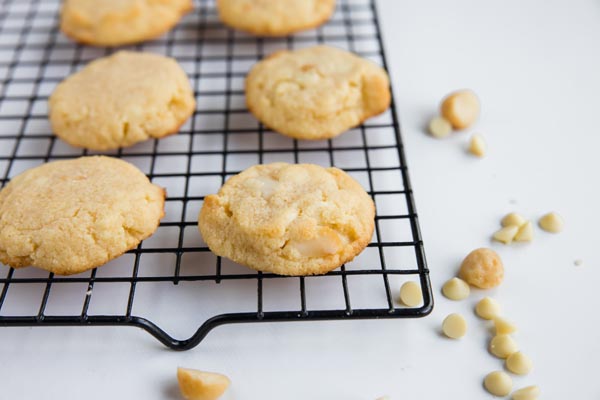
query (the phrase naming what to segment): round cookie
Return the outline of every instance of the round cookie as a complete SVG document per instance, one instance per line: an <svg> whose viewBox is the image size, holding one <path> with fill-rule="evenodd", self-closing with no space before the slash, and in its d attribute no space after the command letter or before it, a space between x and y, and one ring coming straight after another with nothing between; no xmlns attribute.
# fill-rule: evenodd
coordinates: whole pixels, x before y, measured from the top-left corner
<svg viewBox="0 0 600 400"><path fill-rule="evenodd" d="M207 196L199 215L199 228L204 240L215 254L225 257L256 270L283 275L304 275L323 274L334 269L351 260L367 246L373 234L375 210L374 203L358 182L338 168L326 168L310 164L273 163L264 165L256 165L229 179L216 194Z"/></svg>
<svg viewBox="0 0 600 400"><path fill-rule="evenodd" d="M67 36L78 42L91 45L104 46L116 46L141 42L160 36L175 26L182 16L193 9L193 0L65 0L61 10L60 30Z"/></svg>
<svg viewBox="0 0 600 400"><path fill-rule="evenodd" d="M335 0L217 0L217 8L219 16L222 22L230 27L261 36L285 36L292 33L316 27L326 22L331 16L335 9Z"/></svg>
<svg viewBox="0 0 600 400"><path fill-rule="evenodd" d="M155 54L121 51L113 55L95 60L80 71L68 77L56 87L49 100L49 115L52 128L56 135L73 146L96 150L105 150L128 146L152 138L160 138L177 132L182 124L193 114L195 107L195 99L187 76L174 59Z"/></svg>
<svg viewBox="0 0 600 400"><path fill-rule="evenodd" d="M165 190L152 184L144 174L134 166L122 160L101 156L62 161L51 162L24 172L11 180L0 192L0 262L16 268L34 266L62 275L75 274L104 264L136 246L155 231L164 213Z"/></svg>
<svg viewBox="0 0 600 400"><path fill-rule="evenodd" d="M298 50L277 52L254 66L248 75L246 81L246 99L249 110L265 125L280 133L297 139L320 140L334 137L360 124L369 117L382 113L389 107L391 98L387 73L374 63L343 50L326 46L316 46Z"/></svg>

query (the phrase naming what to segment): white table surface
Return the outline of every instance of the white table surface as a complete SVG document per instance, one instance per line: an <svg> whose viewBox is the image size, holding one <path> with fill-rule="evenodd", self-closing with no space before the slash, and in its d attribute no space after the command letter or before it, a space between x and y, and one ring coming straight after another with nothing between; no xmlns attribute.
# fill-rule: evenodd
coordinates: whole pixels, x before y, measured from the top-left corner
<svg viewBox="0 0 600 400"><path fill-rule="evenodd" d="M520 329L514 337L535 364L531 375L514 379L516 387L539 383L545 399L599 399L600 391L596 370L600 355L598 297L600 258L597 254L600 200L599 173L600 39L600 2L595 0L552 1L413 1L379 0L389 64L436 298L435 310L428 318L416 320L259 324L218 327L195 349L181 353L167 350L143 331L130 328L13 328L0 330L0 399L178 399L174 369L179 365L223 372L234 382L224 399L325 399L368 400L386 394L393 399L491 399L480 384L486 373L503 367L501 362L486 353L487 325L472 314L474 303L485 294L495 296ZM464 151L470 132L460 134L439 142L423 134L423 127L446 92L463 87L473 88L482 99L483 113L474 130L483 134L489 144L489 156L479 161ZM467 251L489 245L500 253L507 269L503 286L488 292L474 291L466 301L450 302L438 293L443 282L454 274ZM533 219L550 210L561 212L567 223L561 235L549 235L536 228L534 243L508 247L488 241L502 214L516 210ZM461 341L445 340L439 333L440 322L450 312L463 312L469 323L468 335ZM583 266L574 266L575 259L583 259Z"/></svg>

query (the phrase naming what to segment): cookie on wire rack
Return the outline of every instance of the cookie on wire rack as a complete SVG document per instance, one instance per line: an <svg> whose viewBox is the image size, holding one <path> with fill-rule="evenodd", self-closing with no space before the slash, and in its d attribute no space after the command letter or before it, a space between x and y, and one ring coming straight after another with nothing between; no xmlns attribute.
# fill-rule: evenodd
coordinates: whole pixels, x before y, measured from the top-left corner
<svg viewBox="0 0 600 400"><path fill-rule="evenodd" d="M160 220L164 215L165 190L152 184L146 176L134 166L119 159L101 156L95 156L47 163L26 171L12 179L0 192L0 262L15 268L35 266L60 275L70 275L100 266L134 248L157 229Z"/></svg>
<svg viewBox="0 0 600 400"><path fill-rule="evenodd" d="M73 146L96 150L106 150L129 146L151 138L160 138L177 132L182 124L193 114L195 107L195 98L186 74L174 59L155 54L125 51L121 51L112 55L98 59L90 63L80 71L68 77L56 87L49 100L49 116L53 131L59 137Z"/></svg>
<svg viewBox="0 0 600 400"><path fill-rule="evenodd" d="M316 46L292 51L278 51L255 65L246 78L246 99L249 110L266 126L282 134L296 139L319 140L331 138L339 135L351 128L359 125L367 119L383 112L389 107L391 99L388 76L385 70L372 62L347 51L327 46Z"/></svg>
<svg viewBox="0 0 600 400"><path fill-rule="evenodd" d="M158 37L172 28L177 24L181 17L193 9L193 0L65 0L61 10L60 29L67 36L80 43L99 46L117 46L138 43Z"/></svg>
<svg viewBox="0 0 600 400"><path fill-rule="evenodd" d="M335 0L217 0L217 8L220 19L225 24L235 29L241 30L259 36L285 36L300 31L314 28L323 24L330 18L335 9Z"/></svg>
<svg viewBox="0 0 600 400"><path fill-rule="evenodd" d="M207 196L199 215L199 229L204 240L214 253L259 271L269 272L281 275L308 275L323 274L334 269L351 260L367 246L373 234L375 210L373 201L360 184L343 171L336 168L326 168L311 164L296 164L275 163L263 165L256 165L229 179L216 194Z"/></svg>

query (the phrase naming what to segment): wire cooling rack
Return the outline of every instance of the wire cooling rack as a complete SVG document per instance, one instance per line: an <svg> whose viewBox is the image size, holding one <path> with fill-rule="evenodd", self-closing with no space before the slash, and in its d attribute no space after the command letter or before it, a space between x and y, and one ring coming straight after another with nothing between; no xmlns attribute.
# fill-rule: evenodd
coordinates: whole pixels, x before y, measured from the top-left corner
<svg viewBox="0 0 600 400"><path fill-rule="evenodd" d="M386 66L374 0L340 0L332 20L318 29L285 38L257 38L225 28L219 23L213 1L203 0L174 30L157 40L129 48L135 50L160 53L176 58L190 77L198 101L196 113L177 135L108 153L137 165L153 182L167 189L166 215L157 232L138 247L103 267L74 276L62 277L34 268L13 269L0 265L0 326L49 326L120 325L141 327L171 349L184 350L196 346L212 328L223 324L258 322L417 317L430 313L433 303L427 267L394 108L335 139L313 142L293 140L263 128L245 108L243 85L245 75L256 61L276 50L298 48L322 43L344 48ZM371 243L355 260L321 277L287 277L258 273L211 254L197 230L197 216L205 195L216 192L227 178L252 165L277 161L313 163L342 168L363 184L377 205L376 230ZM95 153L73 148L53 136L47 118L47 99L58 82L90 61L116 50L78 46L61 35L58 29L59 0L0 0L0 182L2 186L20 172L49 161L76 157ZM424 299L422 306L407 309L395 301L401 283L410 280L420 283Z"/></svg>

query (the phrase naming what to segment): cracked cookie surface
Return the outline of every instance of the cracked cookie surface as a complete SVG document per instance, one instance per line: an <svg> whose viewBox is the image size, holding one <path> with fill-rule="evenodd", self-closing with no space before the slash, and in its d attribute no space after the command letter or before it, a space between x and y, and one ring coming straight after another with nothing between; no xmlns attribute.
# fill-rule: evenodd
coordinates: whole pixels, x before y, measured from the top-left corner
<svg viewBox="0 0 600 400"><path fill-rule="evenodd" d="M282 134L299 139L320 140L334 137L353 127L357 126L370 117L384 112L389 106L391 98L387 73L379 66L350 52L327 46L317 46L293 51L280 51L253 66L246 80L246 99L249 110L265 125Z"/></svg>
<svg viewBox="0 0 600 400"><path fill-rule="evenodd" d="M179 128L192 114L195 108L195 99L187 76L174 59L154 54L122 51L110 56L93 61L80 71L68 77L56 87L49 100L49 115L53 131L59 137L73 146L96 150L106 150L129 146L151 138L160 138L177 132Z"/></svg>
<svg viewBox="0 0 600 400"><path fill-rule="evenodd" d="M199 216L199 228L204 240L215 254L225 257L256 270L283 275L309 275L326 273L351 260L367 246L373 234L375 210L374 203L358 182L340 169L308 164L275 163L254 166L231 178L224 184L217 194L206 197Z"/></svg>
<svg viewBox="0 0 600 400"><path fill-rule="evenodd" d="M136 246L155 231L164 213L165 190L152 184L144 174L134 166L122 160L101 156L95 156L63 161L51 162L24 172L14 178L0 192L0 262L16 268L34 266L62 275L75 274L104 264Z"/></svg>
<svg viewBox="0 0 600 400"><path fill-rule="evenodd" d="M335 10L335 0L217 0L217 7L220 18L227 26L261 36L284 36L295 32L317 27L329 19Z"/></svg>
<svg viewBox="0 0 600 400"><path fill-rule="evenodd" d="M85 44L101 46L114 46L137 43L157 37L174 27L182 16L193 9L193 0L65 0L61 10L60 28L63 33L74 40Z"/></svg>

